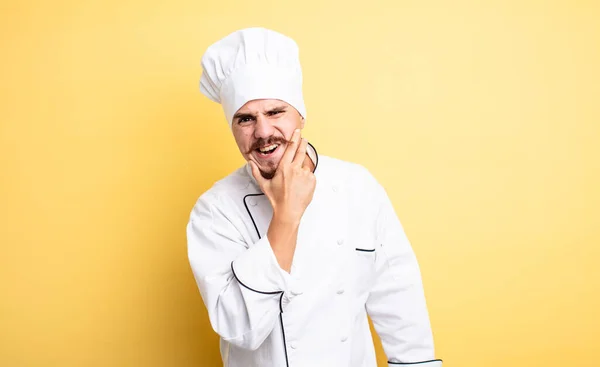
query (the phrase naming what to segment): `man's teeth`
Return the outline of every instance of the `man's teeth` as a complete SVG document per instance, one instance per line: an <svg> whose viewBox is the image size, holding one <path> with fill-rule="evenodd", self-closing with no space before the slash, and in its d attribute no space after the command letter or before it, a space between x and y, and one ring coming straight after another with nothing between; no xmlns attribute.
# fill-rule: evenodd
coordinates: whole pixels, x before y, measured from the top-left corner
<svg viewBox="0 0 600 367"><path fill-rule="evenodd" d="M264 153L275 149L277 146L277 144L272 144L274 145L266 146L268 147L259 148L260 152Z"/></svg>

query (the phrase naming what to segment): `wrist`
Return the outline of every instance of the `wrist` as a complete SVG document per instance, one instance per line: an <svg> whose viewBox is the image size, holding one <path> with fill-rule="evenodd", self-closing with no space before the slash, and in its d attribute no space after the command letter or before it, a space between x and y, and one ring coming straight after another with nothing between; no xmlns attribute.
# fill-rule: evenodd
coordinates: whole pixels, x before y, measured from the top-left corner
<svg viewBox="0 0 600 367"><path fill-rule="evenodd" d="M302 216L296 215L288 211L282 210L274 210L273 215L271 222L273 222L281 226L290 227L294 228L299 226L301 217Z"/></svg>

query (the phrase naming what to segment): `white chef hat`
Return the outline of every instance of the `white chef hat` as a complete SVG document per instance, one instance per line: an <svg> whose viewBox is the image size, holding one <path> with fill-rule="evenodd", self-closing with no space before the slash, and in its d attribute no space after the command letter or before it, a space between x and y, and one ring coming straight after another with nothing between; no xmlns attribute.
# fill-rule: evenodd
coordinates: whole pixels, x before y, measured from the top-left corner
<svg viewBox="0 0 600 367"><path fill-rule="evenodd" d="M200 82L200 91L213 101L222 104L226 118L230 126L234 115L241 107L249 101L257 99L278 99L286 102L295 108L305 118L306 112L302 92L302 74L299 58L299 51L296 42L290 38L274 31L263 28L247 28L235 32L218 41L209 47L202 58L202 66L203 70Z"/></svg>

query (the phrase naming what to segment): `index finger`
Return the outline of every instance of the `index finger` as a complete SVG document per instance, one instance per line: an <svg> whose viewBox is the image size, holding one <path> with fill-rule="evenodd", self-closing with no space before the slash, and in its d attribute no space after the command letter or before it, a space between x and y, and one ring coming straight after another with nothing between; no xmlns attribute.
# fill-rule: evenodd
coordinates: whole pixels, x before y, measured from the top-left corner
<svg viewBox="0 0 600 367"><path fill-rule="evenodd" d="M302 167L304 161L306 157L306 153L308 142L306 139L303 138L299 140L301 143L299 145L293 161L292 164Z"/></svg>
<svg viewBox="0 0 600 367"><path fill-rule="evenodd" d="M298 148L298 144L300 133L300 129L296 129L293 134L291 140L284 153L281 160L282 162L287 164L291 163L293 159Z"/></svg>

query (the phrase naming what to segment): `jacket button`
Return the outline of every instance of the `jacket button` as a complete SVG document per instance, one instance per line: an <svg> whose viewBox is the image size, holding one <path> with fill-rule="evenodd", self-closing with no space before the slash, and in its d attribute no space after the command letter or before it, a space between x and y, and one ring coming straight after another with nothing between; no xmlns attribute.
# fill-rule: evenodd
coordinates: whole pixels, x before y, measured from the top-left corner
<svg viewBox="0 0 600 367"><path fill-rule="evenodd" d="M292 295L296 295L295 296L303 294L304 293L300 290L293 290L291 291Z"/></svg>
<svg viewBox="0 0 600 367"><path fill-rule="evenodd" d="M338 187L337 186L333 186L332 188L333 192L337 192L338 191Z"/></svg>
<svg viewBox="0 0 600 367"><path fill-rule="evenodd" d="M255 199L251 199L250 198L249 203L251 206L255 206L257 205L257 201L256 203Z"/></svg>
<svg viewBox="0 0 600 367"><path fill-rule="evenodd" d="M297 347L295 343L291 343L290 346L291 349L296 349Z"/></svg>
<svg viewBox="0 0 600 367"><path fill-rule="evenodd" d="M345 336L341 338L341 342L346 342L348 338L349 337Z"/></svg>
<svg viewBox="0 0 600 367"><path fill-rule="evenodd" d="M338 245L342 245L344 241L343 239L338 239L337 242Z"/></svg>
<svg viewBox="0 0 600 367"><path fill-rule="evenodd" d="M340 289L335 292L339 295L343 294L344 293L344 289Z"/></svg>

